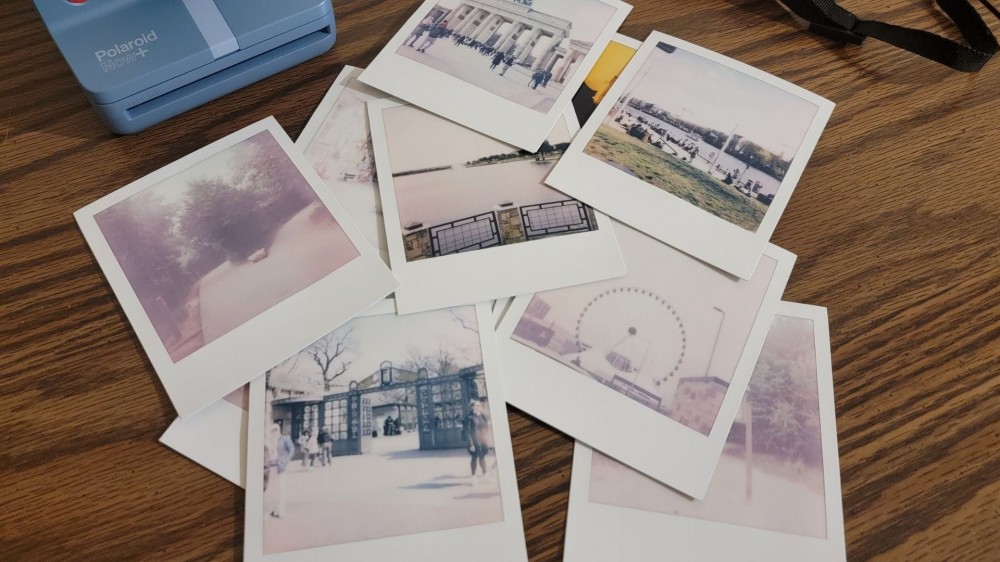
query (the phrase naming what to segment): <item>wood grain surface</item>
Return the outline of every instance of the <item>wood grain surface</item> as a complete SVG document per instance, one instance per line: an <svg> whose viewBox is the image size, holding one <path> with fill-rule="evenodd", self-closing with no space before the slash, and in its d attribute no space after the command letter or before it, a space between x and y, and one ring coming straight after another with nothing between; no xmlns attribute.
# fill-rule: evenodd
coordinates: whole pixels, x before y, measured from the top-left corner
<svg viewBox="0 0 1000 562"><path fill-rule="evenodd" d="M834 100L837 106L772 241L800 256L784 298L829 307L848 552L850 560L1000 560L1000 243L1000 60L978 74L960 74L876 42L844 48L803 32L770 0L637 1L621 32L639 39L658 29L753 65ZM133 136L114 136L101 125L28 0L8 0L0 4L0 476L0 560L230 560L242 557L243 492L157 443L175 413L72 218L72 211L247 124L273 114L295 138L343 64L366 66L419 3L415 0L337 0L338 40L332 52ZM572 446L569 438L516 411L510 414L529 552L533 561L561 560ZM890 0L868 4L853 0L844 4L861 15L957 36L930 0Z"/></svg>

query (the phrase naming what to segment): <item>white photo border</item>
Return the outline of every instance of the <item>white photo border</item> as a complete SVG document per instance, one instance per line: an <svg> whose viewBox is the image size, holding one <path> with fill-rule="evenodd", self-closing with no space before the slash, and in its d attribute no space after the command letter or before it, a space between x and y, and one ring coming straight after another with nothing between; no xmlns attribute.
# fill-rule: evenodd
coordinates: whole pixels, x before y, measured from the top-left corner
<svg viewBox="0 0 1000 562"><path fill-rule="evenodd" d="M576 371L510 338L534 295L518 295L507 310L497 329L498 346L504 366L504 381L508 402L519 409L657 480L697 499L704 497L745 391L795 260L794 254L769 243L763 253L778 262L709 435L705 435L602 385L596 384Z"/></svg>
<svg viewBox="0 0 1000 562"><path fill-rule="evenodd" d="M396 51L429 11L437 4L437 0L425 0L414 12L360 76L361 81L417 106L512 145L533 152L539 148L559 118L571 104L571 99L597 59L633 7L619 0L599 0L616 10L594 42L594 45L578 66L549 111L542 113L491 93L477 86L433 68L397 54Z"/></svg>
<svg viewBox="0 0 1000 562"><path fill-rule="evenodd" d="M248 382L257 375L318 338L392 292L398 284L375 250L369 245L359 229L273 117L268 117L208 145L76 211L74 215L86 240L180 417L190 416ZM170 357L95 219L98 213L214 155L264 131L269 132L288 156L360 254L325 277L292 295L175 363Z"/></svg>
<svg viewBox="0 0 1000 562"><path fill-rule="evenodd" d="M158 440L163 444L241 488L245 487L246 469L246 444L248 416L246 411L226 400L222 399L187 418L176 418Z"/></svg>
<svg viewBox="0 0 1000 562"><path fill-rule="evenodd" d="M720 269L744 279L751 276L762 252L771 237L833 110L834 104L826 99L758 69L674 37L654 31L643 43L547 178L546 183L652 236ZM817 111L767 212L755 232L748 231L583 152L604 119L660 42L664 42L750 76L815 104Z"/></svg>
<svg viewBox="0 0 1000 562"><path fill-rule="evenodd" d="M373 100L368 102L369 114L391 267L401 284L394 294L401 314L472 303L617 277L625 275L625 267L610 218L594 210L598 229L514 244L408 262L406 258L382 111L407 104L389 100ZM580 256L586 259L564 260L564 256ZM577 131L570 128L571 136ZM573 127L567 119L567 127Z"/></svg>
<svg viewBox="0 0 1000 562"><path fill-rule="evenodd" d="M482 562L505 562L528 561L508 417L492 323L493 317L489 303L475 303L489 408L491 415L503 517L502 521L480 525L353 542L265 555L263 551L263 444L265 424L264 415L264 376L258 378L250 383L250 408L248 430L247 481L244 538L244 556L247 561L302 562L335 557L339 560L390 559L404 552L409 560L425 560L437 562L467 562L471 552ZM395 314L393 299L384 299L360 316Z"/></svg>
<svg viewBox="0 0 1000 562"><path fill-rule="evenodd" d="M846 555L834 395L827 310L821 307L781 301L775 315L807 319L813 322L815 338L826 513L826 538L795 535L769 530L590 502L589 493L593 450L579 441L575 444L564 553L568 559L584 562L612 560L650 560L649 553L669 551L678 559L743 560L754 562L770 562L774 560L807 560L819 562L844 562Z"/></svg>

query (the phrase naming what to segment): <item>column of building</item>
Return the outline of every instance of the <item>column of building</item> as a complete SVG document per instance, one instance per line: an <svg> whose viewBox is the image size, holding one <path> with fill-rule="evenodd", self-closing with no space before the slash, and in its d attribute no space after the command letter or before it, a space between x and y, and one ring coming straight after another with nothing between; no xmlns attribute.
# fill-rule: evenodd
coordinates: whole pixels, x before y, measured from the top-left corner
<svg viewBox="0 0 1000 562"><path fill-rule="evenodd" d="M571 50L563 59L560 64L558 64L556 68L553 68L553 79L555 82L562 83L574 63L579 59L580 55L578 52Z"/></svg>
<svg viewBox="0 0 1000 562"><path fill-rule="evenodd" d="M553 39L549 49L540 59L537 63L533 65L533 69L551 70L554 65L559 63L553 59L561 54L557 52L560 48L560 44L565 37L565 33L560 31L557 35L552 35Z"/></svg>
<svg viewBox="0 0 1000 562"><path fill-rule="evenodd" d="M529 27L522 22L518 21L511 22L511 25L507 32L496 42L494 46L499 51L506 52L516 40L512 38Z"/></svg>
<svg viewBox="0 0 1000 562"><path fill-rule="evenodd" d="M489 13L487 10L479 8L480 9L473 9L468 17L464 21L464 25L458 30L458 34L464 36L469 36L475 28L475 22L479 17L484 17Z"/></svg>
<svg viewBox="0 0 1000 562"><path fill-rule="evenodd" d="M517 49L515 56L519 61L524 59L525 56L529 54L533 45L545 31L539 27L536 27L529 33L522 35L525 39Z"/></svg>
<svg viewBox="0 0 1000 562"><path fill-rule="evenodd" d="M493 33L494 29L494 26L498 26L504 20L503 16L495 13L485 19L476 34L474 38L477 41L484 43L488 40Z"/></svg>
<svg viewBox="0 0 1000 562"><path fill-rule="evenodd" d="M468 4L462 3L451 12L451 15L448 27L448 29L457 32L458 28L467 25L470 21L469 16L475 12L476 8Z"/></svg>
<svg viewBox="0 0 1000 562"><path fill-rule="evenodd" d="M538 63L538 67L547 70L551 70L551 65L555 62L554 58L556 54L554 49L551 49L541 57L540 56Z"/></svg>

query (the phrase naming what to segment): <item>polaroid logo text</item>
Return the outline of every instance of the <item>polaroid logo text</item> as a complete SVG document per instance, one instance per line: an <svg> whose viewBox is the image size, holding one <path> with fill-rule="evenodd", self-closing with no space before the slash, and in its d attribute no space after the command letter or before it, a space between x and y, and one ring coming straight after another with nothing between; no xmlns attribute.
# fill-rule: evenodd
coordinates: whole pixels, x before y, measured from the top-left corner
<svg viewBox="0 0 1000 562"><path fill-rule="evenodd" d="M95 51L95 56L105 72L112 70L131 63L140 58L144 58L149 51L144 47L159 39L154 29L140 36L125 43L116 44L109 48Z"/></svg>

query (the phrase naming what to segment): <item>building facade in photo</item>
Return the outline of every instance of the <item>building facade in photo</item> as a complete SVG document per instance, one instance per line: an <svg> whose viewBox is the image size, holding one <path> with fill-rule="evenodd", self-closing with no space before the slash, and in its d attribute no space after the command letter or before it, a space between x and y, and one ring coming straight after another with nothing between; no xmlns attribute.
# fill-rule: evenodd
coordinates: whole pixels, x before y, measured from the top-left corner
<svg viewBox="0 0 1000 562"><path fill-rule="evenodd" d="M469 38L489 47L514 56L519 67L532 71L545 70L552 72L551 82L561 84L588 51L593 44L569 40L572 22L533 9L530 2L521 2L509 0L465 0L457 7L451 10L438 6L430 13L436 22L447 21L447 27L453 34ZM532 54L536 46L546 40L552 46L540 55Z"/></svg>

